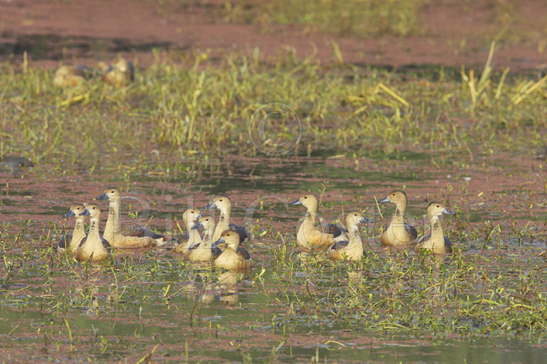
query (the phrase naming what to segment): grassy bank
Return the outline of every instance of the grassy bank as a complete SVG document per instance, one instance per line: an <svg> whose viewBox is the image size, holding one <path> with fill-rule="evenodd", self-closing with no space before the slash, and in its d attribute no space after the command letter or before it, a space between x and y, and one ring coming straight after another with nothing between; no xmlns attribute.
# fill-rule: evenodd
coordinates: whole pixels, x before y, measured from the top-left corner
<svg viewBox="0 0 547 364"><path fill-rule="evenodd" d="M53 72L30 66L21 68L6 64L1 66L0 83L4 86L0 95L0 154L23 154L38 162L45 162L64 171L78 167L92 168L124 165L139 168L159 155L163 164L183 160L196 168L207 168L212 159L230 154L253 155L275 155L329 153L353 156L370 155L372 150L388 154L408 150L432 154L438 163L448 162L453 155L493 154L506 151L533 154L544 145L547 79L532 79L507 72L497 74L487 67L483 73L439 69L401 73L343 65L326 68L313 59L298 60L291 52L265 63L257 52L254 56L234 55L220 61L211 61L206 53L173 57L159 62L138 73L136 82L125 88L113 88L98 80L92 80L78 88L62 90L52 85Z"/></svg>

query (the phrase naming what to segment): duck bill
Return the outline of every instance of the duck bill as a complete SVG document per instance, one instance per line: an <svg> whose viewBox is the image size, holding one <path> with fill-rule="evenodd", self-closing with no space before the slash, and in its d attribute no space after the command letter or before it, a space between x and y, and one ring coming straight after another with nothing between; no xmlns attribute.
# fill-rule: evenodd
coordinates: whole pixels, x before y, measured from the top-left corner
<svg viewBox="0 0 547 364"><path fill-rule="evenodd" d="M205 209L212 209L216 207L216 205L215 204L211 202L212 203L208 203L204 208Z"/></svg>
<svg viewBox="0 0 547 364"><path fill-rule="evenodd" d="M96 200L108 200L108 195L107 197L106 193L104 193L96 197Z"/></svg>
<svg viewBox="0 0 547 364"><path fill-rule="evenodd" d="M364 224L372 222L369 218L365 217L362 217L359 222L362 224Z"/></svg>
<svg viewBox="0 0 547 364"><path fill-rule="evenodd" d="M299 200L295 200L291 202L289 202L289 205L295 206L302 205L302 202Z"/></svg>
<svg viewBox="0 0 547 364"><path fill-rule="evenodd" d="M456 213L452 211L445 208L444 208L442 212L443 214L448 215L453 215Z"/></svg>
<svg viewBox="0 0 547 364"><path fill-rule="evenodd" d="M225 242L226 241L222 238L219 239L212 244L212 247L215 248L222 246Z"/></svg>
<svg viewBox="0 0 547 364"><path fill-rule="evenodd" d="M203 229L203 224L202 224L199 222L195 222L191 229L194 230Z"/></svg>
<svg viewBox="0 0 547 364"><path fill-rule="evenodd" d="M70 210L63 215L66 218L76 216L74 212L71 210Z"/></svg>
<svg viewBox="0 0 547 364"><path fill-rule="evenodd" d="M386 197L378 201L380 203L387 203L391 202L389 198L390 197Z"/></svg>
<svg viewBox="0 0 547 364"><path fill-rule="evenodd" d="M87 210L84 210L81 214L80 212L80 216L90 216L90 214L89 210L85 209Z"/></svg>

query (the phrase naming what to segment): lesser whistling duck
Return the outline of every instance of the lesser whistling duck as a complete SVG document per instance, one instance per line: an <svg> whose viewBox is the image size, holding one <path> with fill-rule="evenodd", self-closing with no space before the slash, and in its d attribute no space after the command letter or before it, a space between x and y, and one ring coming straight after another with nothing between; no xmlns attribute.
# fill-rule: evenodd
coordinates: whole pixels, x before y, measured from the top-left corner
<svg viewBox="0 0 547 364"><path fill-rule="evenodd" d="M213 241L218 240L223 232L227 230L232 230L236 232L240 235L240 241L243 242L250 238L249 234L246 229L242 226L230 223L232 204L230 199L226 196L218 196L213 198L206 208L212 208L216 207L220 212L219 216L219 220L215 228L213 236Z"/></svg>
<svg viewBox="0 0 547 364"><path fill-rule="evenodd" d="M326 249L334 243L336 238L342 234L343 230L338 226L333 224L329 224L321 228L321 230L316 227L316 222L318 206L318 200L314 195L308 194L310 195L305 195L290 203L290 205L303 205L307 210L303 220L298 229L297 234L297 245L306 250L317 250Z"/></svg>
<svg viewBox="0 0 547 364"><path fill-rule="evenodd" d="M74 87L78 86L82 84L92 76L93 70L86 66L81 65L71 66L63 65L57 69L54 76L53 83L55 86L65 88L70 87Z"/></svg>
<svg viewBox="0 0 547 364"><path fill-rule="evenodd" d="M385 203L393 203L396 207L395 212L387 228L385 229L380 238L381 243L385 246L392 247L405 247L415 242L417 236L417 232L415 228L405 222L405 214L407 203L407 194L403 191L394 191L378 202Z"/></svg>
<svg viewBox="0 0 547 364"><path fill-rule="evenodd" d="M212 237L214 233L215 226L215 222L213 217L209 216L200 216L198 220L195 223L192 229L196 231L199 229L203 229L201 240L200 242L195 243L189 247L188 259L193 262L206 262L211 261L213 257L212 254Z"/></svg>
<svg viewBox="0 0 547 364"><path fill-rule="evenodd" d="M109 242L100 236L99 230L100 216L100 209L94 205L86 205L84 210L81 215L90 217L90 224L88 233L85 239L82 240L75 253L76 260L96 262L103 260L110 255L109 247L110 248Z"/></svg>
<svg viewBox="0 0 547 364"><path fill-rule="evenodd" d="M363 243L360 234L358 225L369 221L368 219L358 212L353 212L346 215L345 221L347 232L346 234L347 240L337 241L329 248L328 253L329 258L336 260L348 260L357 261L361 259L363 255Z"/></svg>
<svg viewBox="0 0 547 364"><path fill-rule="evenodd" d="M109 241L112 247L125 249L130 248L144 248L154 246L162 245L165 243L165 239L162 235L156 234L145 229L140 230L136 236L123 235L121 231L120 213L121 197L119 192L115 189L109 189L97 197L97 200L109 200L109 205L108 216L104 232L105 239Z"/></svg>
<svg viewBox="0 0 547 364"><path fill-rule="evenodd" d="M130 83L134 81L135 77L135 68L132 62L128 61L121 57L116 63L112 65L108 65L102 62L99 63L98 67L103 73L102 77L104 81L114 86L119 87L127 86Z"/></svg>
<svg viewBox="0 0 547 364"><path fill-rule="evenodd" d="M419 239L417 247L419 249L426 249L431 251L437 255L444 255L452 252L451 243L449 239L444 236L443 230L440 221L440 216L444 215L451 215L455 214L440 203L432 202L427 206L427 216L430 222L430 233Z"/></svg>
<svg viewBox="0 0 547 364"><path fill-rule="evenodd" d="M34 165L32 161L24 157L18 156L8 155L0 158L0 171L8 171L15 175L18 172L23 168L28 167L33 167Z"/></svg>
<svg viewBox="0 0 547 364"><path fill-rule="evenodd" d="M251 265L250 255L245 249L239 246L240 242L240 235L235 230L227 230L221 234L221 237L212 244L212 251L215 267L225 269L229 271L239 272L248 270Z"/></svg>
<svg viewBox="0 0 547 364"><path fill-rule="evenodd" d="M82 214L85 210L85 207L81 205L74 205L69 208L69 211L63 217L75 217L75 223L73 231L69 233L62 237L58 244L58 250L63 251L67 250L71 253L75 252L80 244L86 236L85 227L84 225L86 216Z"/></svg>
<svg viewBox="0 0 547 364"><path fill-rule="evenodd" d="M180 244L175 248L175 252L184 254L188 254L190 246L201 241L201 238L197 229L193 229L195 222L200 216L200 211L196 209L188 209L183 212L182 219L188 235L188 240Z"/></svg>

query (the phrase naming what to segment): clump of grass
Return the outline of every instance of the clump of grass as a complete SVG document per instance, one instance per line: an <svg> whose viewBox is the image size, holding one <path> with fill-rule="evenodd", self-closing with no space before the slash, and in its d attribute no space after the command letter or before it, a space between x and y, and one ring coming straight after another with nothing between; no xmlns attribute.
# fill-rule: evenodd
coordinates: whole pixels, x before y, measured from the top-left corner
<svg viewBox="0 0 547 364"><path fill-rule="evenodd" d="M348 0L344 1L328 0L285 0L263 1L246 0L237 2L226 1L224 8L225 18L231 21L264 24L295 24L302 25L311 30L319 30L344 35L350 34L365 37L380 35L406 36L419 31L418 13L425 0L410 0L406 1L396 0Z"/></svg>
<svg viewBox="0 0 547 364"><path fill-rule="evenodd" d="M120 176L153 170L182 172L192 178L195 171L207 169L220 157L232 154L252 156L278 154L307 154L325 151L367 156L371 150L387 148L386 154L400 149L440 156L506 151L529 153L543 144L546 77L538 81L505 72L500 75L488 68L478 82L473 73L464 73L463 81L447 77L441 69L425 75L396 73L365 68L346 67L324 68L314 59L298 60L291 52L266 64L257 52L252 56L231 55L219 62L210 62L207 52L185 57L181 66L168 62L158 62L139 74L135 83L126 88L114 89L95 79L77 89L61 90L52 86L52 72L27 65L22 73L12 65L1 65L0 81L5 87L0 95L0 155L11 153L23 154L40 163L44 161L57 173L84 167L92 171L113 170Z"/></svg>

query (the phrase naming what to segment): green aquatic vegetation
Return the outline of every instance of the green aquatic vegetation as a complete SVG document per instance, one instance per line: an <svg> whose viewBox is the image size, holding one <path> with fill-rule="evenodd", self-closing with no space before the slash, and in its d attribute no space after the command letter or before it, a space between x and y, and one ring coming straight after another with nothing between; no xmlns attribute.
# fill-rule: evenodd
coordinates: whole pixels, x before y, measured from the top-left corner
<svg viewBox="0 0 547 364"><path fill-rule="evenodd" d="M302 25L309 30L318 30L345 35L349 34L365 37L377 35L387 35L406 36L419 31L418 12L420 7L427 2L423 0L411 0L407 1L393 0L384 1L372 0L347 0L342 2L333 0L302 0L290 1L286 0L262 1L247 0L238 2L225 1L223 15L227 21L260 24L264 27L273 24L297 24Z"/></svg>
<svg viewBox="0 0 547 364"><path fill-rule="evenodd" d="M46 173L65 173L83 168L94 174L109 170L121 180L137 175L185 175L189 179L198 178L204 172L217 170L227 155L265 156L344 154L390 160L423 159L436 164L454 163L454 158L473 158L476 154L508 151L528 153L541 147L543 140L545 105L545 79L535 80L505 72L500 75L487 67L478 81L472 73L462 72L463 79L442 77L442 81L432 81L430 75L397 73L350 66L324 67L312 58L301 60L289 55L265 63L257 51L253 56L232 55L218 62L212 62L206 52L184 57L179 65L161 60L139 73L136 82L125 88L116 89L93 79L77 88L64 90L52 87L52 72L28 65L24 72L11 65L1 65L0 82L5 86L0 94L0 154L23 154L37 162L36 169Z"/></svg>

